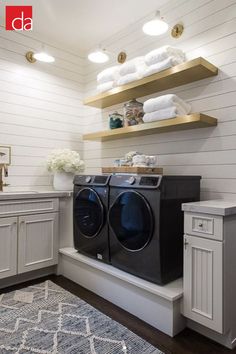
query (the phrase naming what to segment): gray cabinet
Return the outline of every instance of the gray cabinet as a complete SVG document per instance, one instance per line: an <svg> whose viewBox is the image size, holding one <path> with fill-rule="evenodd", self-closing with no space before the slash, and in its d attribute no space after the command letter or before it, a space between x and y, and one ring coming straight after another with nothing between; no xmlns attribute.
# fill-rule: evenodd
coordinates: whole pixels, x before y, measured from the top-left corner
<svg viewBox="0 0 236 354"><path fill-rule="evenodd" d="M0 279L6 278L15 275L51 266L58 263L58 222L59 200L55 198L49 199L10 200L5 202L0 202Z"/></svg>
<svg viewBox="0 0 236 354"><path fill-rule="evenodd" d="M47 213L45 214L40 214L23 216L19 217L18 249L18 273L22 273L54 265L58 263L58 213Z"/></svg>
<svg viewBox="0 0 236 354"><path fill-rule="evenodd" d="M236 278L235 274L236 264L236 204L230 201L212 200L193 203L189 203L183 204L184 216L184 291L182 313L187 319L187 326L232 349L236 346L236 308L235 304L236 292Z"/></svg>
<svg viewBox="0 0 236 354"><path fill-rule="evenodd" d="M223 247L222 242L188 235L184 235L184 288L183 315L197 322L220 333L223 333L223 301L222 294L223 290L222 277L223 263L222 265Z"/></svg>
<svg viewBox="0 0 236 354"><path fill-rule="evenodd" d="M0 279L7 277L12 276L17 274L17 217L10 217L8 218L0 218Z"/></svg>

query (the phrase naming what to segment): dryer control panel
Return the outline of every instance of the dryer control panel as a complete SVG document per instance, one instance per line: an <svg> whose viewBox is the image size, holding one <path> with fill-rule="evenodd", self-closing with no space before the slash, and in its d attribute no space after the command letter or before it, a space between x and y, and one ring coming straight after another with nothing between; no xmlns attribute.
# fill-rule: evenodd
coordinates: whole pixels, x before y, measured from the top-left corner
<svg viewBox="0 0 236 354"><path fill-rule="evenodd" d="M162 175L132 175L126 174L120 175L119 174L111 176L110 182L110 186L122 187L129 188L133 188L138 189L136 188L149 189L157 189L160 185L162 179Z"/></svg>

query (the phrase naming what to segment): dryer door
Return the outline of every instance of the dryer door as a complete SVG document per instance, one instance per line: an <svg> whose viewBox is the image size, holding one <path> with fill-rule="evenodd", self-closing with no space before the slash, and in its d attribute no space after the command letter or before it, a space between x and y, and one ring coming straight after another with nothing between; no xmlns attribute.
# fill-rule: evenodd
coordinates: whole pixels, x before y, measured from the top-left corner
<svg viewBox="0 0 236 354"><path fill-rule="evenodd" d="M100 198L96 191L90 188L82 188L78 193L75 198L74 207L74 220L75 226L80 233L86 237L92 238L98 235L103 225L104 221L104 207Z"/></svg>
<svg viewBox="0 0 236 354"><path fill-rule="evenodd" d="M153 218L152 212L149 204L145 198L141 194L134 191L130 191L121 192L115 200L110 209L109 214L109 223L117 239L122 246L126 249L130 251L138 251L143 249L149 242L152 236L154 223Z"/></svg>

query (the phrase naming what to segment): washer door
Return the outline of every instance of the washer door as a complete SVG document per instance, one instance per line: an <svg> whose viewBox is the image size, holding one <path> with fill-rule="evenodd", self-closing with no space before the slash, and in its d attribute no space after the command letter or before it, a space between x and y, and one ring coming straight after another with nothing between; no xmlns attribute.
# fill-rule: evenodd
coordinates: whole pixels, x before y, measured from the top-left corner
<svg viewBox="0 0 236 354"><path fill-rule="evenodd" d="M79 231L84 237L92 238L98 235L103 225L104 221L104 207L101 201L99 196L96 191L90 188L85 188L80 190L76 196L75 200L74 215L74 219L75 225Z"/></svg>
<svg viewBox="0 0 236 354"><path fill-rule="evenodd" d="M124 248L130 251L138 251L143 249L149 242L152 236L153 228L153 218L150 206L149 204L143 196L135 191L129 191L120 193L112 205L109 212L109 223L117 239Z"/></svg>

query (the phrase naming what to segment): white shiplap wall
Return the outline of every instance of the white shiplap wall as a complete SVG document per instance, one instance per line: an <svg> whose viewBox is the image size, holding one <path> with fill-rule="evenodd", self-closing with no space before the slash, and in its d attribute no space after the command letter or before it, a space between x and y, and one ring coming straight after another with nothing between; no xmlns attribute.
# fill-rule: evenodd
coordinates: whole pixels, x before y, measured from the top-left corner
<svg viewBox="0 0 236 354"><path fill-rule="evenodd" d="M103 143L95 142L84 142L84 156L88 173L100 172L100 166L111 165L114 159L122 156L130 150L137 150L144 153L158 155L160 166L164 167L165 174L197 174L203 177L201 184L202 198L219 198L236 199L236 59L236 0L197 0L172 0L160 9L171 28L177 22L182 21L185 27L185 31L181 38L177 40L173 39L169 33L157 38L145 36L141 31L141 24L137 23L107 41L106 46L108 50L117 54L121 50L126 50L130 59L135 56L142 55L155 48L165 44L175 45L184 50L190 59L201 55L219 67L219 76L203 80L160 93L176 93L192 105L192 111L203 112L218 118L219 122L217 127L176 132L112 141ZM102 110L87 107L85 111L84 132L90 132L107 128L108 113L117 110L122 113L122 104ZM85 97L95 93L97 73L106 67L89 64L87 70ZM152 96L139 98L140 102L144 100ZM114 62L109 62L109 66L115 64L115 55Z"/></svg>
<svg viewBox="0 0 236 354"><path fill-rule="evenodd" d="M21 32L6 31L0 27L0 145L12 145L12 165L9 169L9 177L6 181L12 185L8 188L13 190L22 189L51 189L51 178L45 167L45 158L52 149L59 148L69 148L79 151L82 155L83 147L81 138L82 128L83 107L82 103L85 61L80 57L54 47L48 46L47 50L55 56L56 60L54 64L39 63L31 64L27 62L24 56L28 50L40 50L41 43L26 36Z"/></svg>

